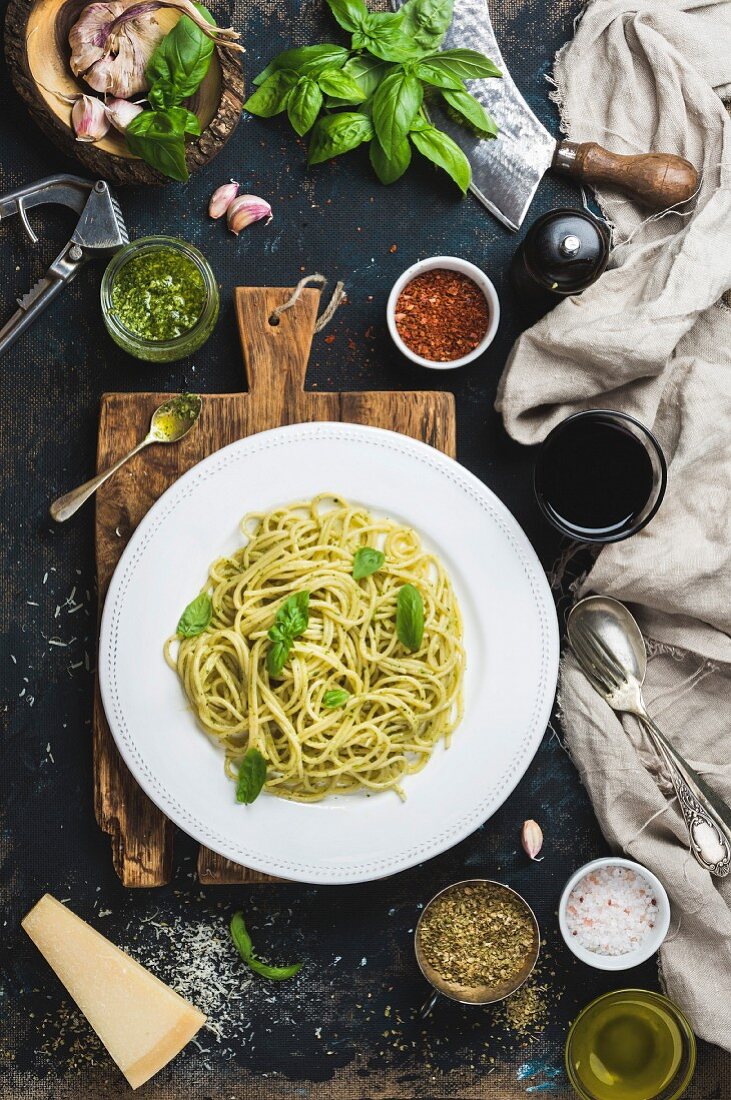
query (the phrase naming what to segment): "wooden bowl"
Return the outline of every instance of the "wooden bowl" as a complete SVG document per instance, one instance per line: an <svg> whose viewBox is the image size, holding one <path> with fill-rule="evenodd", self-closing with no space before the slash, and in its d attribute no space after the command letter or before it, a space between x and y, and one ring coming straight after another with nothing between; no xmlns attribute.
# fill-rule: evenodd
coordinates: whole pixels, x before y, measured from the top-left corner
<svg viewBox="0 0 731 1100"><path fill-rule="evenodd" d="M113 129L98 143L77 142L71 123L71 104L61 97L77 96L81 92L96 94L71 72L68 33L89 0L9 0L5 23L5 54L14 84L40 128L66 155L75 156L91 174L117 184L164 184L172 181L129 152L122 135ZM244 99L243 77L238 53L217 46L209 71L197 93L185 103L200 119L203 130L199 138L186 143L188 171L193 172L214 158L231 135L239 120ZM154 17L167 33L181 16L176 10L159 8Z"/></svg>

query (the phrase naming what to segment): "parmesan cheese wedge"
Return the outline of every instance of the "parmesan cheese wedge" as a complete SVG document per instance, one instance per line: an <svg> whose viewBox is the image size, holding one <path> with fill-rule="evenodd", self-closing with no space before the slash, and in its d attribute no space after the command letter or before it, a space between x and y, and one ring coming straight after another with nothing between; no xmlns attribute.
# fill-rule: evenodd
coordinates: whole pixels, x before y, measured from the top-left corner
<svg viewBox="0 0 731 1100"><path fill-rule="evenodd" d="M46 893L24 919L22 926L55 972L133 1088L138 1088L167 1064L191 1039L205 1022L205 1016L142 966L51 896Z"/></svg>

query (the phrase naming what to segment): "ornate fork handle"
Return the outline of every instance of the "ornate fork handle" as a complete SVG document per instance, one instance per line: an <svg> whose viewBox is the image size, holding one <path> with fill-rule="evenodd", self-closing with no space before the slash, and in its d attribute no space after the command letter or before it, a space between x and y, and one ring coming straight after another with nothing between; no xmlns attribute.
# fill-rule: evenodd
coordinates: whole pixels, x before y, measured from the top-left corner
<svg viewBox="0 0 731 1100"><path fill-rule="evenodd" d="M731 871L731 811L673 747L648 715L642 714L638 716L670 769L672 779L689 834L691 844L697 860L704 868L717 877L726 877Z"/></svg>

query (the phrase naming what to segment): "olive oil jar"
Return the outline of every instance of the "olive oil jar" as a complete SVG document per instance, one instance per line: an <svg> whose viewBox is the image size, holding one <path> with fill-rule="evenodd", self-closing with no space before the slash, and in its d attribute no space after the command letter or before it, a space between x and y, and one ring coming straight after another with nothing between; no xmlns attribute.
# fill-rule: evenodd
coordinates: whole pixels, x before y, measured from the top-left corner
<svg viewBox="0 0 731 1100"><path fill-rule="evenodd" d="M156 362L174 361L195 352L210 336L218 317L219 297L215 276L208 262L198 249L184 241L162 235L144 237L130 243L115 254L102 277L101 302L104 321L111 338L128 353L140 359Z"/></svg>
<svg viewBox="0 0 731 1100"><path fill-rule="evenodd" d="M567 1074L576 1094L584 1100L676 1100L683 1095L693 1075L696 1057L695 1037L685 1017L669 999L653 991L629 989L605 994L586 1006L573 1023L569 1032L565 1053Z"/></svg>

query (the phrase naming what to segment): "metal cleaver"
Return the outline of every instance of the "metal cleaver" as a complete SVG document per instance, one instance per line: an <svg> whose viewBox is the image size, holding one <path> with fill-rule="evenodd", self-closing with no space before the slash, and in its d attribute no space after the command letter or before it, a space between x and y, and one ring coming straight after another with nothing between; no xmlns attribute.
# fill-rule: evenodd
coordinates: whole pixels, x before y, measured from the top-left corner
<svg viewBox="0 0 731 1100"><path fill-rule="evenodd" d="M471 190L487 209L511 230L519 230L543 174L550 168L589 184L603 184L627 194L651 209L660 210L687 201L698 189L698 174L687 160L673 154L653 153L626 156L612 153L595 143L577 143L554 139L532 112L515 85L501 55L491 22L486 0L455 0L453 19L443 44L442 49L469 48L487 55L502 71L502 78L469 81L468 88L498 124L499 134L495 140L479 138L454 121L442 109L430 107L430 113L439 115L437 122L464 151L472 166ZM395 10L401 6L401 0L390 0Z"/></svg>

